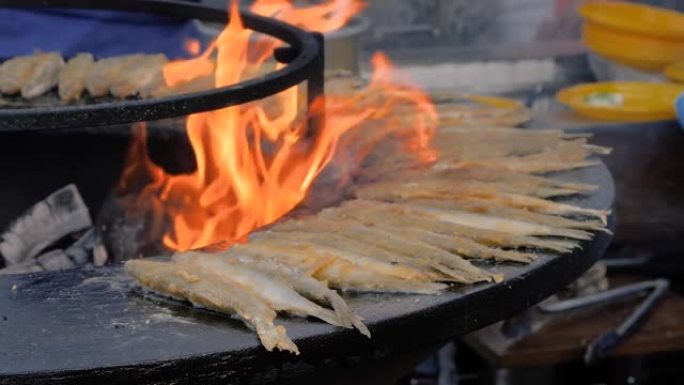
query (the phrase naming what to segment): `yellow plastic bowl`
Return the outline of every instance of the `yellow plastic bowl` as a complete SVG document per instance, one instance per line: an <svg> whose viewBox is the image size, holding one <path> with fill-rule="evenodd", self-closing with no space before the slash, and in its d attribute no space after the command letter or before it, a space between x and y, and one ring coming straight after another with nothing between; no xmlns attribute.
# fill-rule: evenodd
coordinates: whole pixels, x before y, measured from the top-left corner
<svg viewBox="0 0 684 385"><path fill-rule="evenodd" d="M675 108L674 104L676 99L684 90L684 85L667 83L629 82L602 82L577 85L561 90L556 96L557 101L569 107L577 113L583 116L601 120L622 121L647 121L672 120L676 118ZM586 100L592 95L598 94L620 94L622 101L620 105L597 105Z"/></svg>
<svg viewBox="0 0 684 385"><path fill-rule="evenodd" d="M579 12L585 21L582 32L583 40L587 46L595 52L616 62L643 70L653 72L662 71L664 67L673 62L684 59L684 14L660 8L633 3L617 2L589 3L580 7Z"/></svg>
<svg viewBox="0 0 684 385"><path fill-rule="evenodd" d="M522 109L526 107L520 102L513 99L502 97L484 95L468 94L467 98L476 103L482 104L488 106L505 109Z"/></svg>

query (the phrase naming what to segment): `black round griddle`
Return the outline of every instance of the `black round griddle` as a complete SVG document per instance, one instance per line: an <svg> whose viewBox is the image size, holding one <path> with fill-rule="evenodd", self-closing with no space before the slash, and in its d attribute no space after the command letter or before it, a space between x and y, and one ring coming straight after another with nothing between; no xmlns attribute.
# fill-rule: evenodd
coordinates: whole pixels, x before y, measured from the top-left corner
<svg viewBox="0 0 684 385"><path fill-rule="evenodd" d="M265 98L307 81L307 94L310 102L323 93L324 61L324 43L322 35L308 32L277 20L242 11L241 16L245 27L283 41L288 45L275 50L274 56L279 62L288 64L281 69L257 78L248 80L229 86L198 92L158 98L117 100L107 99L94 101L90 104L70 105L57 105L46 107L0 108L0 132L34 130L52 130L66 128L95 127L181 117L194 113L214 110ZM115 0L111 1L67 0L0 0L0 7L101 9L137 12L187 19L198 19L203 21L225 23L229 21L225 10L189 2L169 0Z"/></svg>
<svg viewBox="0 0 684 385"><path fill-rule="evenodd" d="M361 383L381 384L380 372L402 361L408 369L416 361L404 357L420 357L443 342L513 315L558 291L578 277L603 254L611 239L608 234L599 233L573 254L560 256L542 255L539 260L529 265L502 264L492 266L491 270L504 273L507 279L499 284L484 284L453 289L441 295L347 294L348 302L365 319L373 334L372 340L352 331L338 328L315 321L288 319L281 321L302 352L300 356L283 353L268 353L260 344L255 334L230 317L145 294L124 275L120 266L18 276L0 277L0 384L71 384L118 383L229 384L286 382L300 384ZM559 174L558 178L599 185L600 189L589 197L574 199L574 203L591 208L612 207L614 195L612 178L605 166L600 166Z"/></svg>

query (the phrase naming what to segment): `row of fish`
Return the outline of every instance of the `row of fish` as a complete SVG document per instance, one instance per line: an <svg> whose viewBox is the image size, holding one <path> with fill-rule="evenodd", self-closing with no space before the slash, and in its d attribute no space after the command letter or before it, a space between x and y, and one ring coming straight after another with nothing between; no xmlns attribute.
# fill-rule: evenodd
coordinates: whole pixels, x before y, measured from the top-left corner
<svg viewBox="0 0 684 385"><path fill-rule="evenodd" d="M392 156L374 158L362 171L354 188L354 199L305 217L286 219L250 235L249 241L220 252L180 252L169 261L132 260L126 263L126 271L151 290L213 310L235 314L255 330L266 350L278 349L298 353L297 347L275 320L278 312L314 317L336 326L357 329L365 335L371 336L360 317L352 312L335 290L435 294L445 290L452 284L470 284L501 281L504 277L489 271L476 261L489 260L510 263L527 263L536 259L539 251L562 253L570 252L592 236L594 231L606 231L607 211L582 208L552 199L591 193L596 186L559 181L540 174L592 165L590 155L608 153L607 149L589 145L584 136L567 135L560 131L533 131L508 128L450 128L438 130L434 141L439 159L429 167L396 162Z"/></svg>
<svg viewBox="0 0 684 385"><path fill-rule="evenodd" d="M57 87L60 99L65 102L75 102L87 91L93 97L101 97L110 94L119 98L138 96L144 98L154 96L158 93L163 93L166 88L162 72L163 66L169 61L164 54L147 55L143 54L134 54L96 60L91 54L81 53L66 61L61 54L54 52L45 53L39 52L35 54L11 58L0 65L0 92L4 95L20 95L26 99L33 99L43 95Z"/></svg>

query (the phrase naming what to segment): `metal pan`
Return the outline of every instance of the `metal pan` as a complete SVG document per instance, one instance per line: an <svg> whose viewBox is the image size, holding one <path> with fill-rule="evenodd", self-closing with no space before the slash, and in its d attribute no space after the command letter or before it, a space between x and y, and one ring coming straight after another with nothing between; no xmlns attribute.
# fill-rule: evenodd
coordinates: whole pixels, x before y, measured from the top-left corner
<svg viewBox="0 0 684 385"><path fill-rule="evenodd" d="M609 235L599 232L593 240L585 242L575 253L561 256L543 255L531 265L499 264L490 269L505 274L506 280L499 284L485 284L455 288L441 295L432 296L377 294L347 295L349 305L364 318L373 335L370 340L353 331L339 329L326 324L299 319L287 319L282 322L303 353L299 356L265 352L254 333L229 317L166 300L151 300L126 277L118 266L97 269L0 277L0 342L3 352L0 362L0 384L89 384L103 382L113 384L143 383L208 384L281 383L291 381L298 384L339 383L341 378L356 378L352 383L359 384L362 371L374 367L371 383L377 384L381 363L395 362L419 352L428 353L442 342L511 316L535 304L574 281L601 256L611 240ZM614 195L612 178L606 167L601 166L559 174L558 178L599 185L600 189L589 197L573 199L573 203L590 208L612 207ZM404 363L410 369L412 361L407 359Z"/></svg>

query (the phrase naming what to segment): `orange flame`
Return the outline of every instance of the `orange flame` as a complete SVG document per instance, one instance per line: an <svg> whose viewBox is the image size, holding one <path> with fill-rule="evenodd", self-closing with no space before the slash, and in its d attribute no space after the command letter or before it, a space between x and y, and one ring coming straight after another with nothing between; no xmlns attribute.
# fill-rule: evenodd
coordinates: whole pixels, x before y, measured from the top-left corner
<svg viewBox="0 0 684 385"><path fill-rule="evenodd" d="M307 116L301 116L300 96L296 86L262 101L191 115L187 120L187 134L195 155L197 170L191 174L171 175L152 163L144 149L144 137L133 147L128 166L122 179L122 186L130 186L134 175L144 174L149 182L139 198L155 202L172 222L171 228L164 237L164 245L175 250L186 250L223 242L241 242L253 230L273 222L285 215L303 201L316 178L331 160L340 161L348 152L357 164L380 141L390 135L405 139L411 153L428 162L435 157L428 145L436 124L436 113L427 96L414 86L392 81L392 65L386 56L379 54L373 58L374 75L367 88L352 95L331 95L314 103L310 112L316 116L324 112L326 116L322 127L312 134L307 131ZM214 75L216 87L221 87L237 83L261 66L268 55L252 51L265 49L250 39L253 31L244 28L237 7L233 2L229 24L207 51L198 58L169 64L164 70L168 83L173 84L210 73ZM339 28L362 7L357 1L333 0L309 9L295 9L288 1L258 0L254 6L255 12L291 21L311 29L327 31ZM415 112L410 120L397 111L411 107Z"/></svg>
<svg viewBox="0 0 684 385"><path fill-rule="evenodd" d="M298 8L293 5L291 1L287 0L257 0L251 8L252 12L263 16L274 17L307 30L325 33L334 31L340 29L348 23L351 18L365 8L365 3L355 0L330 0L314 7Z"/></svg>

